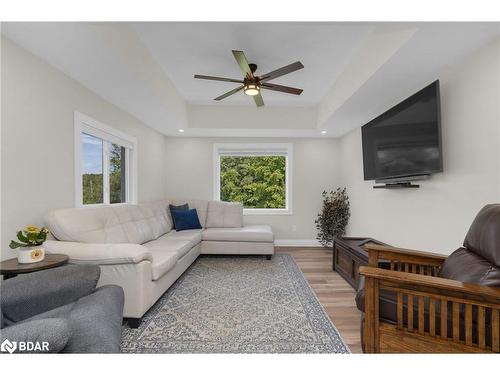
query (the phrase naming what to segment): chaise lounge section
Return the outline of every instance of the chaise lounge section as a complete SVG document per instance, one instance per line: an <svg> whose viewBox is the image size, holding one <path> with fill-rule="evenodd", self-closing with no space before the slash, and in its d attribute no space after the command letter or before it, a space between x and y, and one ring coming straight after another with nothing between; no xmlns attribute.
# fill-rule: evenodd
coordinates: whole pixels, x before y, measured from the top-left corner
<svg viewBox="0 0 500 375"><path fill-rule="evenodd" d="M102 272L97 286L111 284L122 286L125 294L124 317L129 318L130 326L138 326L142 317L158 299L197 258L201 254L232 254L265 255L270 259L274 253L274 236L270 227L266 225L243 226L243 206L238 203L185 199L167 199L135 205L122 205L61 209L50 212L45 218L45 223L55 239L46 241L46 250L50 252L68 254L71 263L99 265ZM202 229L194 229L179 231L174 230L168 204L180 205L186 203L192 208L196 208Z"/></svg>

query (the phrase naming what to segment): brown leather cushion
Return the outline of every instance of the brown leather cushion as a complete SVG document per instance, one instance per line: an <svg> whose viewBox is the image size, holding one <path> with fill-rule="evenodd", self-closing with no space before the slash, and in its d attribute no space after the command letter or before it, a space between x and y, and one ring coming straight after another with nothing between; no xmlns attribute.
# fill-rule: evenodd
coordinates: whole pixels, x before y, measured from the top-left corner
<svg viewBox="0 0 500 375"><path fill-rule="evenodd" d="M471 225L464 241L464 247L492 263L497 267L500 267L500 204L490 204L482 208Z"/></svg>
<svg viewBox="0 0 500 375"><path fill-rule="evenodd" d="M397 297L395 292L385 290L381 290L379 298L380 314L380 318L391 323L397 323ZM365 280L363 276L361 276L359 284L358 291L355 298L356 305L358 309L363 312L365 311L365 293L364 282Z"/></svg>
<svg viewBox="0 0 500 375"><path fill-rule="evenodd" d="M500 287L500 268L492 264L487 260L464 248L459 248L446 259L441 270L440 277L454 280L466 283L478 284L491 287Z"/></svg>

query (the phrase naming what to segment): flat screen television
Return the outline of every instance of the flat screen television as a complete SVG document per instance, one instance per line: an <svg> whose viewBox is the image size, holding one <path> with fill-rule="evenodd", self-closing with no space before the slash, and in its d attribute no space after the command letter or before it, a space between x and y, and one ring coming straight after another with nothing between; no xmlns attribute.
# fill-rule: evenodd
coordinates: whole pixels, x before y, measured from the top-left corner
<svg viewBox="0 0 500 375"><path fill-rule="evenodd" d="M362 127L362 137L364 176L364 180L377 180L384 181L392 179L402 181L411 177L426 176L443 170L442 164L439 80L431 84L374 119Z"/></svg>

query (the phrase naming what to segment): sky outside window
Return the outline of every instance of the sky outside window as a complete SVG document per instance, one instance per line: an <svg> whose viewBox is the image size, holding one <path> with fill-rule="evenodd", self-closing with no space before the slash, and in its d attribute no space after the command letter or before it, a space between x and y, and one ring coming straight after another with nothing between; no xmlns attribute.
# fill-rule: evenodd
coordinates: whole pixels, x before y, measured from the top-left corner
<svg viewBox="0 0 500 375"><path fill-rule="evenodd" d="M83 152L83 174L102 174L103 170L103 142L101 139L82 133L81 140L82 138Z"/></svg>

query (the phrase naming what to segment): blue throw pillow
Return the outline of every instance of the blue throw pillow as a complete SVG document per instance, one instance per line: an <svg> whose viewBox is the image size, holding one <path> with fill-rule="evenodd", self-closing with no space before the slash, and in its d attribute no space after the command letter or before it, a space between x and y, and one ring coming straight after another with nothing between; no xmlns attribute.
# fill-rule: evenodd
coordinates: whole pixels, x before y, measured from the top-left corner
<svg viewBox="0 0 500 375"><path fill-rule="evenodd" d="M169 209L171 214L173 225L173 229L176 229L175 225L175 221L173 220L172 211L176 210L177 211L185 211L189 210L189 207L187 203L184 203L186 204L176 206L171 204L169 204Z"/></svg>
<svg viewBox="0 0 500 375"><path fill-rule="evenodd" d="M175 224L176 231L180 231L192 229L200 229L202 228L198 217L196 209L190 209L188 210L175 210L171 211L172 217Z"/></svg>

